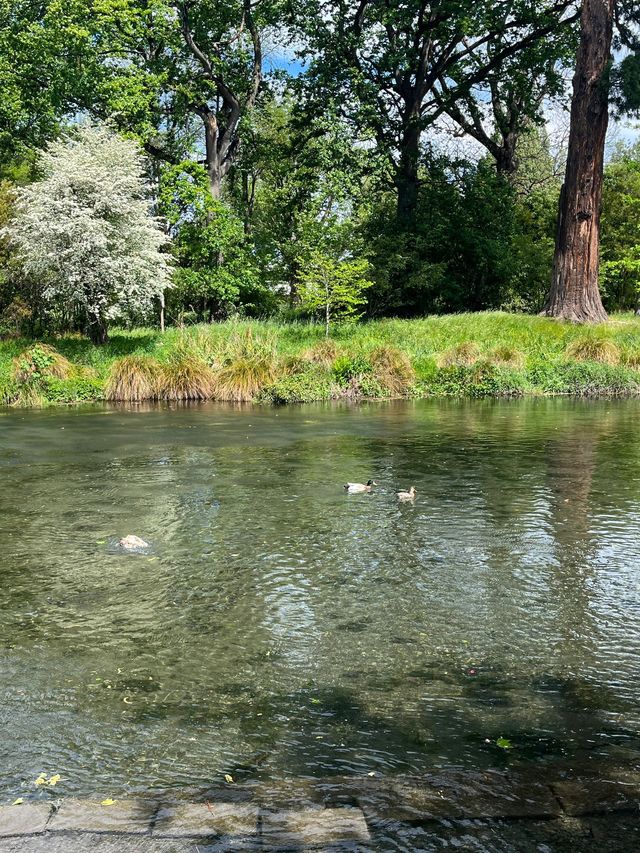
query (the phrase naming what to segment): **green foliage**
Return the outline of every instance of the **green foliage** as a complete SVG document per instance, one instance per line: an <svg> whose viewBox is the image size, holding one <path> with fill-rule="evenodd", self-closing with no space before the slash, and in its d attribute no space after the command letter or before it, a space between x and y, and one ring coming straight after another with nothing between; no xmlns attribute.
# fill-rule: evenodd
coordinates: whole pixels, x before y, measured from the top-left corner
<svg viewBox="0 0 640 853"><path fill-rule="evenodd" d="M248 311L257 308L263 295L241 221L224 203L212 197L206 172L200 164L185 162L177 166L163 169L159 197L159 211L168 223L173 239L173 249L176 265L173 276L174 288L169 295L168 303L169 313L178 316L190 307L199 319L221 319L240 308Z"/></svg>
<svg viewBox="0 0 640 853"><path fill-rule="evenodd" d="M411 229L400 228L396 220L394 201L390 196L370 205L362 219L361 240L368 248L375 284L369 295L369 313L374 315L394 313L409 317L430 312L440 313L501 308L535 311L541 308L550 277L554 241L553 236L557 202L556 189L550 188L523 197L509 181L496 174L489 162L452 164L442 159L431 159L424 167L415 223Z"/></svg>
<svg viewBox="0 0 640 853"><path fill-rule="evenodd" d="M370 270L368 262L361 259L336 259L318 250L313 250L307 256L300 258L299 288L298 297L303 308L310 313L323 316L325 321L325 334L329 336L331 320L344 320L355 319L359 314L359 310L366 302L363 292L373 284L367 277Z"/></svg>
<svg viewBox="0 0 640 853"><path fill-rule="evenodd" d="M96 346L76 334L57 338L55 351L68 360L53 360L49 344L12 340L0 341L0 400L17 405L45 405L49 402L69 403L105 399L214 399L220 395L221 377L233 381L233 399L252 399L278 403L338 399L384 398L391 396L481 397L532 394L564 394L600 397L640 395L640 318L619 314L609 326L586 333L584 328L543 318L501 313L481 313L431 317L423 320L384 320L340 327L337 341L332 341L327 356L336 356L331 363L308 359L309 350L322 350L319 328L314 324L282 324L254 321L230 322L159 333L152 330L114 331L107 346ZM591 340L608 342L605 354L618 353L620 363L602 363L603 349ZM440 366L443 352L458 353L452 364ZM24 365L37 363L38 379L31 380L33 371ZM113 390L117 376L121 390Z"/></svg>
<svg viewBox="0 0 640 853"><path fill-rule="evenodd" d="M601 254L601 289L605 306L611 310L620 310L637 307L640 303L640 146L620 146L604 172Z"/></svg>
<svg viewBox="0 0 640 853"><path fill-rule="evenodd" d="M20 384L37 383L49 377L60 379L68 378L72 370L72 364L52 346L42 343L36 343L14 360L13 379Z"/></svg>
<svg viewBox="0 0 640 853"><path fill-rule="evenodd" d="M44 388L44 394L48 403L63 404L72 404L98 401L105 398L104 383L101 379L90 375L76 375L65 379L51 377L46 380Z"/></svg>
<svg viewBox="0 0 640 853"><path fill-rule="evenodd" d="M265 388L261 396L265 401L275 404L306 403L328 400L335 396L335 385L329 372L319 367L310 366L306 371L281 377Z"/></svg>

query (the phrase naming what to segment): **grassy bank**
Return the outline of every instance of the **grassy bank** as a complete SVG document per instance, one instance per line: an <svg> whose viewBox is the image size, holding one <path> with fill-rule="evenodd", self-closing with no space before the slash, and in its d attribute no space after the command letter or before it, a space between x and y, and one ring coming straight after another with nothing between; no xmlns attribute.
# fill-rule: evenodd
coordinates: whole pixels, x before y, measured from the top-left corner
<svg viewBox="0 0 640 853"><path fill-rule="evenodd" d="M153 329L113 330L109 344L98 348L82 337L71 335L37 342L20 339L0 341L0 398L4 404L28 406L101 400L139 401L148 399L175 400L191 399L250 400L279 403L351 398L468 396L473 397L565 394L587 396L640 395L640 318L619 314L606 325L586 329L542 318L500 313L479 313L410 320L383 320L336 329L331 339L325 342L321 326L264 322L235 322L168 330L164 335Z"/></svg>

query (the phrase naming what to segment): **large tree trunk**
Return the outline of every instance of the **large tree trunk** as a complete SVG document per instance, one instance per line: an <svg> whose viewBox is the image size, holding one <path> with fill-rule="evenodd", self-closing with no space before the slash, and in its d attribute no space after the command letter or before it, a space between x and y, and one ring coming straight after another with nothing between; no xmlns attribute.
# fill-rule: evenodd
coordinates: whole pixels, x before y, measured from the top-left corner
<svg viewBox="0 0 640 853"><path fill-rule="evenodd" d="M202 111L202 118L204 126L205 137L206 166L209 179L209 183L211 194L214 199L219 199L221 194L221 184L222 178L218 145L219 126L215 114L210 111Z"/></svg>
<svg viewBox="0 0 640 853"><path fill-rule="evenodd" d="M420 151L420 128L417 121L411 121L405 130L401 143L400 160L395 179L397 195L397 210L398 220L404 228L414 223L417 209L419 192L419 177L418 170Z"/></svg>
<svg viewBox="0 0 640 853"><path fill-rule="evenodd" d="M577 58L572 105L567 167L560 200L552 285L543 314L576 322L598 322L608 319L599 294L598 279L600 231L600 214L605 140L608 124L609 71L615 0L583 0L581 20L581 41Z"/></svg>

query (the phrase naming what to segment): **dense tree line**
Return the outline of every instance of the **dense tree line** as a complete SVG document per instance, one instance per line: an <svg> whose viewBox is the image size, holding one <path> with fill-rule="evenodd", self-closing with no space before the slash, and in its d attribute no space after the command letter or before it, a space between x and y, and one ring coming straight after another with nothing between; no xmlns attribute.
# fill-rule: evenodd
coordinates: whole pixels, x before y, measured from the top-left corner
<svg viewBox="0 0 640 853"><path fill-rule="evenodd" d="M122 135L145 151L147 195L152 215L161 218L172 257L159 268L158 282L170 269L171 285L162 296L128 311L131 322L165 305L169 322L211 320L235 314L328 315L318 287L344 294L344 304L332 303L335 314L400 315L501 308L554 314L580 320L603 318L605 309L636 308L640 283L639 148L620 148L605 168L604 145L609 114L632 115L640 110L640 64L636 53L640 13L632 0L412 0L408 4L387 0L185 0L0 0L0 332L88 326L86 310L69 311L69 292L62 302L43 271L25 258L25 233L11 236L16 217L25 216L26 185L44 180L41 152L89 122ZM551 138L548 115L567 115L573 93L567 176L563 174L567 143ZM598 253L602 197L602 263Z"/></svg>

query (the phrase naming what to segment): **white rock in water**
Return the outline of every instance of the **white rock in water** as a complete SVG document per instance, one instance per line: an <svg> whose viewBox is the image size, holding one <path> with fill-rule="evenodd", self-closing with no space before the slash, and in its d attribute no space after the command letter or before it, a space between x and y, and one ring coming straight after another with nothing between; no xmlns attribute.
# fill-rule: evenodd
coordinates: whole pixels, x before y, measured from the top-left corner
<svg viewBox="0 0 640 853"><path fill-rule="evenodd" d="M137 536L133 535L129 535L121 539L120 539L118 544L123 548L131 550L136 549L149 547L149 543Z"/></svg>

